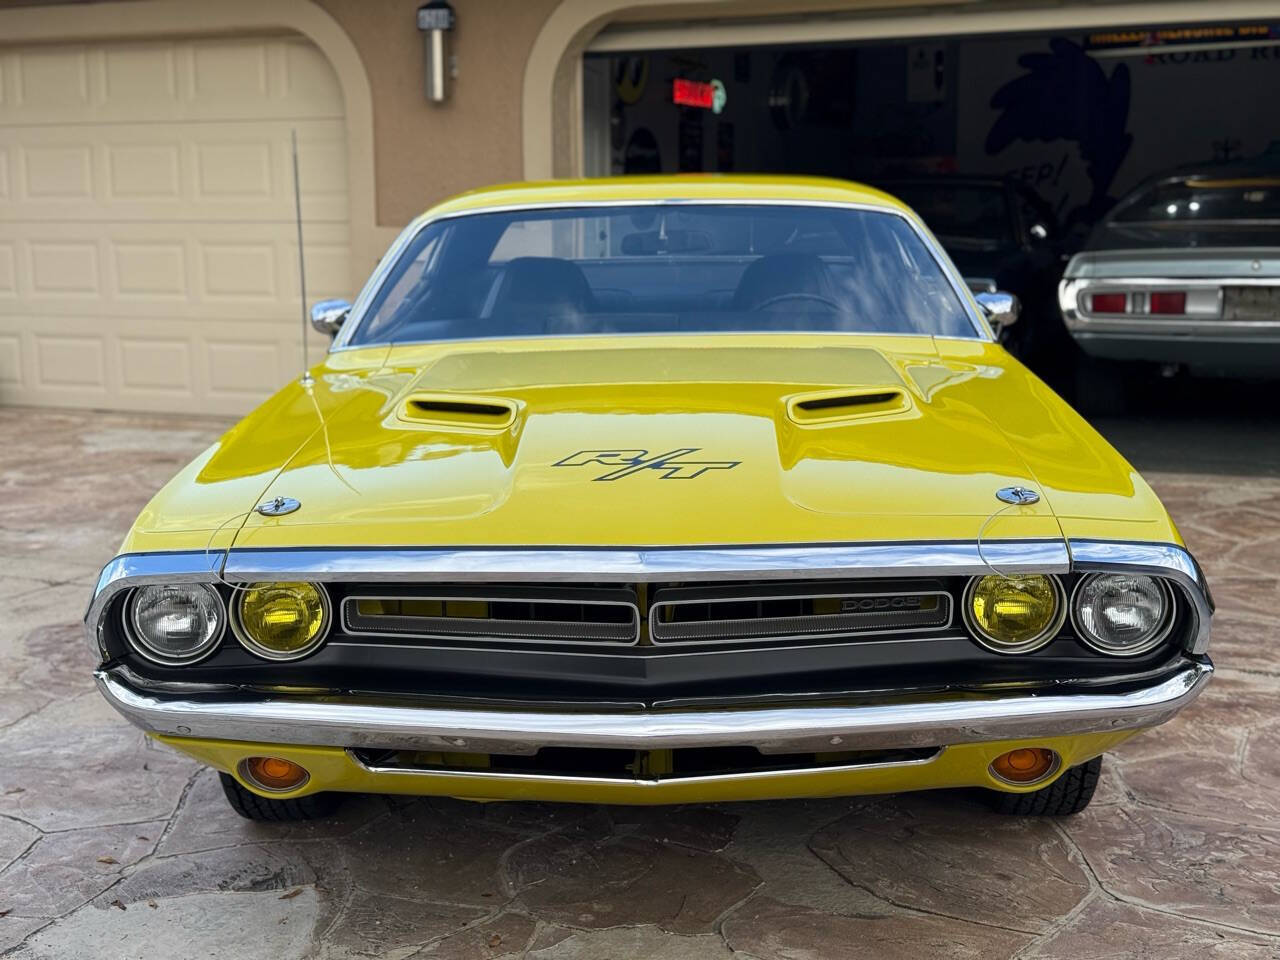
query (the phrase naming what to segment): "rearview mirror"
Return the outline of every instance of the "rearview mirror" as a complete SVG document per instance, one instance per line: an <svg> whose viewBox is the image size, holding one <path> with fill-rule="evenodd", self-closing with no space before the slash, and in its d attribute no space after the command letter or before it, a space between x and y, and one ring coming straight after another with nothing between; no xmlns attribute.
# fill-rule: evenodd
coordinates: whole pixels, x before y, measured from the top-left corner
<svg viewBox="0 0 1280 960"><path fill-rule="evenodd" d="M312 327L324 335L335 337L351 310L351 304L341 299L330 299L316 302L311 308L310 316Z"/></svg>
<svg viewBox="0 0 1280 960"><path fill-rule="evenodd" d="M997 334L1003 329L1013 325L1017 321L1020 314L1021 307L1019 299L1013 294L1002 291L976 293L975 298L985 315Z"/></svg>
<svg viewBox="0 0 1280 960"><path fill-rule="evenodd" d="M628 234L622 238L621 251L626 256L684 254L704 252L711 250L712 244L710 235L702 231L672 229L665 232L651 231Z"/></svg>

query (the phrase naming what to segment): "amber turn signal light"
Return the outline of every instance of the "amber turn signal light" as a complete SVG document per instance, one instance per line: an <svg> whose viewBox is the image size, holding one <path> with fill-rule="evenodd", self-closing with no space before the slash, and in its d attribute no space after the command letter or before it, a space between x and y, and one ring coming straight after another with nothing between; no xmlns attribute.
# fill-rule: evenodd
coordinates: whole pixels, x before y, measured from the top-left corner
<svg viewBox="0 0 1280 960"><path fill-rule="evenodd" d="M292 790L303 785L310 777L305 768L289 760L276 757L255 756L245 759L240 766L240 771L244 779L254 786L264 790L280 792Z"/></svg>
<svg viewBox="0 0 1280 960"><path fill-rule="evenodd" d="M1033 783L1046 778L1057 770L1059 763L1058 755L1054 751L1043 748L1019 748L1000 755L991 763L991 771L996 777L1010 783L1022 785Z"/></svg>

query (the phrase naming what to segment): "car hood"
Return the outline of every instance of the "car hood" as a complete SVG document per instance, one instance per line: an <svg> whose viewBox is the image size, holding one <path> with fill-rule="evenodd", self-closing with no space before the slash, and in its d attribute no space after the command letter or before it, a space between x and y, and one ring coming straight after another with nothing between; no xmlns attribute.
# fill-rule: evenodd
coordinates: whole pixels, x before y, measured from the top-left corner
<svg viewBox="0 0 1280 960"><path fill-rule="evenodd" d="M224 483L248 498L226 503L189 526L210 528L217 513L247 512L260 500L286 496L301 502L298 512L272 519L250 512L232 522L236 547L548 545L661 546L977 538L1035 538L1063 536L1061 516L1110 518L1150 527L1168 519L1131 468L1059 400L994 344L913 337L732 337L722 336L512 342L400 348L332 355L308 391L294 384L245 422L148 509L153 522L177 515ZM994 492L1010 484L1028 486L1044 494L1038 505L1003 509Z"/></svg>
<svg viewBox="0 0 1280 960"><path fill-rule="evenodd" d="M721 335L470 343L340 351L314 370L314 386L289 385L178 476L146 509L125 547L227 546L246 547L509 546L665 546L997 538L1053 538L1084 535L1176 540L1166 514L1133 469L1058 398L994 343L921 337ZM1016 484L1041 492L1037 505L1004 508L995 491ZM301 509L281 517L259 516L252 507L276 496L299 500Z"/></svg>

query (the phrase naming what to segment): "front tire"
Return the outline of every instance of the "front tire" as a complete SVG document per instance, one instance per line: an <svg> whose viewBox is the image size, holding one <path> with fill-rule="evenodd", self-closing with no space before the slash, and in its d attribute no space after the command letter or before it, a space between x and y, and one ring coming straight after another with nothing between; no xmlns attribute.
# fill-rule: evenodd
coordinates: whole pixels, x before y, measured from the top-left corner
<svg viewBox="0 0 1280 960"><path fill-rule="evenodd" d="M219 772L223 793L234 811L242 817L250 820L264 822L288 822L310 820L329 816L337 806L337 798L331 793L320 793L287 799L276 799L263 797L247 789L229 774Z"/></svg>
<svg viewBox="0 0 1280 960"><path fill-rule="evenodd" d="M1019 816L1069 816L1080 812L1088 806L1095 792L1101 772L1103 758L1099 756L1083 764L1069 769L1050 785L1032 792L1019 794L992 790L987 791L989 802L997 813Z"/></svg>

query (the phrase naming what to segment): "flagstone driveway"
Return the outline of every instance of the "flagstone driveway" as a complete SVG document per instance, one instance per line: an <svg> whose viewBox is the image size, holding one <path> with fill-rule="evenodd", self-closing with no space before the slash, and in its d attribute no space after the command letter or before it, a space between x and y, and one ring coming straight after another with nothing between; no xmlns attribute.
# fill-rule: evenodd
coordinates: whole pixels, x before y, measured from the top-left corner
<svg viewBox="0 0 1280 960"><path fill-rule="evenodd" d="M1065 821L1001 818L956 793L655 809L352 798L332 821L309 825L258 825L236 818L211 773L149 741L110 710L93 689L80 620L95 577L150 494L226 426L215 421L0 408L0 950L21 958L540 958L1004 958L1280 958L1280 430L1274 425L1118 421L1103 428L1145 470L1208 571L1219 609L1213 645L1220 673L1197 704L1160 732L1129 741L1108 758L1099 795L1087 812Z"/></svg>

